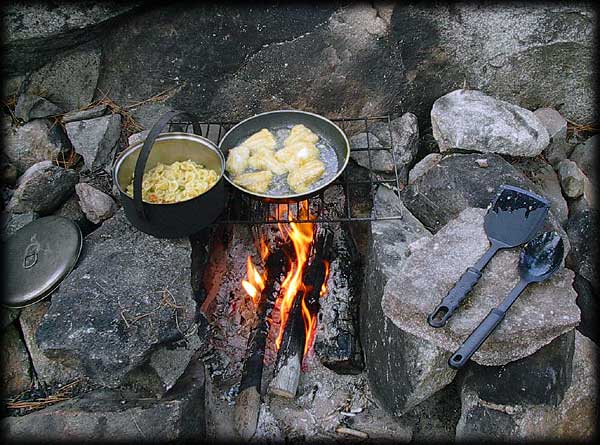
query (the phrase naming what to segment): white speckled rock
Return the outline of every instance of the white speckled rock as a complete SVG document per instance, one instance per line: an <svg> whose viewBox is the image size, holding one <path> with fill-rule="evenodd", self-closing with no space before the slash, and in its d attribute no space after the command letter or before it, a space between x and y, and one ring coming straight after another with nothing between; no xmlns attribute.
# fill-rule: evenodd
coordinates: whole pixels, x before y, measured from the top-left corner
<svg viewBox="0 0 600 445"><path fill-rule="evenodd" d="M500 251L486 268L480 281L443 329L433 329L427 322L427 316L454 285L466 268L472 265L485 251L489 245L483 226L484 209L467 208L432 237L414 248L397 275L386 284L382 305L385 314L402 330L429 341L448 352L453 352L488 313L491 309L497 305L519 280L518 266L519 249ZM576 294L572 287L574 274L571 270L563 268L547 281L530 285L514 304L502 323L473 356L474 361L483 365L501 365L530 355L579 323L580 312L575 302Z"/></svg>
<svg viewBox="0 0 600 445"><path fill-rule="evenodd" d="M441 97L434 103L431 113L433 135L437 142L441 152L454 148L510 155L531 157L539 155L549 143L548 131L536 116L530 111L504 101L498 100L475 90L456 90Z"/></svg>

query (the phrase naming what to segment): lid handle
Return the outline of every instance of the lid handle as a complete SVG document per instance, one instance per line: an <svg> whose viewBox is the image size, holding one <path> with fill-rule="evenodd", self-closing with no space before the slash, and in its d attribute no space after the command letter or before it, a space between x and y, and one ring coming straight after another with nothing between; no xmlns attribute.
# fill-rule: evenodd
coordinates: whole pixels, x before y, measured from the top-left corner
<svg viewBox="0 0 600 445"><path fill-rule="evenodd" d="M200 127L196 118L193 114L183 111L173 110L164 114L154 125L151 129L141 149L135 166L133 182L133 195L134 207L139 217L143 220L148 220L147 216L144 210L142 195L142 182L146 164L155 141L169 121L176 116L184 115L188 117L192 123L194 133L199 134Z"/></svg>

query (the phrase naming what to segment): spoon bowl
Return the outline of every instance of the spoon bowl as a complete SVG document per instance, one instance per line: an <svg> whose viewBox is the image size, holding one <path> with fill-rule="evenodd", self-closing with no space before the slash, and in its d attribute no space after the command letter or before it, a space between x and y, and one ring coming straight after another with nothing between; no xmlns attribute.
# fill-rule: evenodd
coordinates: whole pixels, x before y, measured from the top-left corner
<svg viewBox="0 0 600 445"><path fill-rule="evenodd" d="M528 282L537 282L545 280L555 273L559 268L562 262L564 254L564 243L558 232L552 231L543 233L527 243L521 251L519 261L519 271L521 278Z"/></svg>

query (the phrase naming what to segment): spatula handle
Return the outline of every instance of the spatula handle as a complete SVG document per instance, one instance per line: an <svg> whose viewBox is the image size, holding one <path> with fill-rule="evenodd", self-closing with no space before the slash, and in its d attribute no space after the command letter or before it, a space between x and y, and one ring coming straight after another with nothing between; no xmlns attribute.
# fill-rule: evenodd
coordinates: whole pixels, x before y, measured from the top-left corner
<svg viewBox="0 0 600 445"><path fill-rule="evenodd" d="M461 277L450 292L445 296L441 302L428 317L428 323L433 327L443 327L478 281L481 276L481 271L473 267L469 267Z"/></svg>
<svg viewBox="0 0 600 445"><path fill-rule="evenodd" d="M485 341L496 328L504 318L505 314L506 313L494 308L469 336L450 358L448 362L449 366L455 369L461 369L466 363Z"/></svg>

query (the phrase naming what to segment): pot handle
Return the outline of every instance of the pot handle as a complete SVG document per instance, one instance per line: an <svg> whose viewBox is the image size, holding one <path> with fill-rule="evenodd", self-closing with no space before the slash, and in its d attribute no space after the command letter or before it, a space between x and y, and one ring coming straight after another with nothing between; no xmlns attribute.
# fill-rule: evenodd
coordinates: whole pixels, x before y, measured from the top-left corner
<svg viewBox="0 0 600 445"><path fill-rule="evenodd" d="M145 140L135 165L133 185L133 199L135 209L139 217L143 220L149 219L145 213L142 198L142 182L146 164L152 148L156 139L170 120L176 116L185 115L191 120L193 128L194 134L200 134L200 127L196 118L193 114L183 111L173 110L166 113L154 124Z"/></svg>

